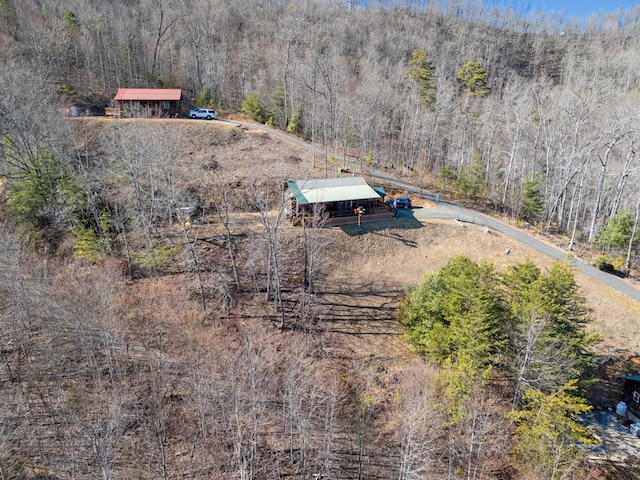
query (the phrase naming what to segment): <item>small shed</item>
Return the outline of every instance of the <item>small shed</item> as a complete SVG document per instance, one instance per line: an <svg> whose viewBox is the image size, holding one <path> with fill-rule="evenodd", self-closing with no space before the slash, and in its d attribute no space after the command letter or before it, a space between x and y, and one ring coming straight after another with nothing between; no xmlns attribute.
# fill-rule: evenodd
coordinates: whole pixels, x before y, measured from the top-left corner
<svg viewBox="0 0 640 480"><path fill-rule="evenodd" d="M174 117L179 116L181 109L182 93L181 89L172 88L168 89L125 88L120 88L114 98L114 102L121 112L126 112L147 111L151 116L166 117Z"/></svg>
<svg viewBox="0 0 640 480"><path fill-rule="evenodd" d="M320 179L292 180L287 182L290 193L290 220L292 224L299 225L313 223L329 226L375 220L388 219L392 217L391 209L383 203L385 192L380 186L375 189L368 185L364 177L355 177Z"/></svg>
<svg viewBox="0 0 640 480"><path fill-rule="evenodd" d="M627 405L628 412L638 418L640 418L640 375L625 375L620 377L624 382L623 393L623 397L622 399Z"/></svg>

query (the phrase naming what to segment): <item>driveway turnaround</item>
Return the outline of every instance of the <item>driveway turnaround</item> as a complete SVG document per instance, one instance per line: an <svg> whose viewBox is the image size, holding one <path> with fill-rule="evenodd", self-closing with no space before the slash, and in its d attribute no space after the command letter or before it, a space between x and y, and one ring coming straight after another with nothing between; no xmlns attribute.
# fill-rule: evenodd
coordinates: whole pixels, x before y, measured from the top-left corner
<svg viewBox="0 0 640 480"><path fill-rule="evenodd" d="M442 198L439 194L433 194L392 176L385 172L376 172L376 178L414 195L430 200L436 204L435 208L411 209L412 215L418 219L436 218L441 219L451 219L463 222L486 226L493 230L500 232L554 259L562 259L572 252L551 246L521 231L492 218L471 210ZM577 270L610 287L640 302L640 290L613 275L609 274L581 261L576 258L574 262ZM256 128L301 146L309 150L313 150L313 146L296 137L260 124L246 122L234 121L232 122L248 128ZM357 171L361 168L359 163L347 158L337 158L342 164L350 166L353 171ZM316 147L316 153L321 154L326 153Z"/></svg>

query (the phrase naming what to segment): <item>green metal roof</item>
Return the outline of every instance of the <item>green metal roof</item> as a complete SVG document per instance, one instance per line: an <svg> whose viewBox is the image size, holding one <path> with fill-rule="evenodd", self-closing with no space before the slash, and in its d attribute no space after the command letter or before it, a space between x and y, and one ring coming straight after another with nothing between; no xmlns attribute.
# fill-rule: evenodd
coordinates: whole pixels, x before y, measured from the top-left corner
<svg viewBox="0 0 640 480"><path fill-rule="evenodd" d="M386 191L383 186L378 185L374 185L373 188L373 190L377 192L380 197L385 197L386 195Z"/></svg>
<svg viewBox="0 0 640 480"><path fill-rule="evenodd" d="M626 375L618 377L624 380L627 380L640 383L640 375Z"/></svg>
<svg viewBox="0 0 640 480"><path fill-rule="evenodd" d="M339 177L341 178L321 179L294 180L287 181L290 191L290 196L296 198L299 204L303 205L308 204L325 203L354 200L376 199L381 196L379 192L370 187L366 182L363 177Z"/></svg>

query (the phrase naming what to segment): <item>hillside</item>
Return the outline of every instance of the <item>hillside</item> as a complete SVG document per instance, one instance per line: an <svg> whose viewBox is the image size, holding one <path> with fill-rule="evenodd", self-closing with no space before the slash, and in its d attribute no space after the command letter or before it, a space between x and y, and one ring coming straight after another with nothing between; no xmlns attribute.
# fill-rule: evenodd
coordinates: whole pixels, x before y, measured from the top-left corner
<svg viewBox="0 0 640 480"><path fill-rule="evenodd" d="M244 111L247 115L327 146L334 157L348 150L378 169L391 164L424 180L435 179L462 195L474 192L493 210L535 225L546 234L558 232L583 245L600 244L605 261L620 269L635 269L638 259L635 247L627 260L623 245L605 243L609 221L634 222L638 208L635 146L638 136L637 92L640 80L635 60L640 52L637 16L614 13L583 23L556 16L518 16L513 10L476 2L409 2L405 4L299 3L211 0L175 0L167 3L115 1L109 7L93 2L40 4L37 0L7 0L0 10L0 38L6 47L0 54L7 67L0 75L0 107L7 129L31 129L49 115L43 110L76 108L99 115L111 104L119 87L181 88L183 116L193 106L208 106L229 114ZM50 127L32 138L53 140Z"/></svg>
<svg viewBox="0 0 640 480"><path fill-rule="evenodd" d="M328 231L326 262L330 265L353 267L328 270L325 288L336 282L348 285L361 282L367 286L378 278L383 285L389 285L397 300L406 289L417 283L424 273L438 271L451 258L461 253L480 261L489 261L503 268L530 259L547 268L553 260L494 232L487 236L479 225L465 227L455 222L432 219L415 229L419 223L407 221L407 228L398 228L398 224L374 226L374 231L367 235L357 235L348 228ZM148 124L176 136L171 139L186 148L180 148L173 165L176 181L185 192L191 187L203 188L202 172L212 170L235 188L232 199L240 210L251 209L251 190L258 184L275 179L323 178L327 167L324 156L320 154L313 161L311 146L304 148L258 129L251 129L229 120L210 123L187 120L153 120ZM602 351L604 355L633 355L639 346L631 333L636 330L627 322L638 312L637 302L600 285L587 277L579 275L578 280L594 313L596 328L603 336ZM77 120L80 126L79 139L102 137L112 120L95 118L87 121ZM544 241L561 247L569 244L566 236L537 236ZM414 205L424 208L435 208L434 203L414 197ZM212 236L205 226L193 225L194 229L203 230L195 238ZM586 249L572 254L585 255L580 259L589 263L593 254ZM387 185L389 195L406 193ZM329 174L336 176L339 165L331 164ZM299 231L288 226L286 230L295 239ZM87 145L77 145L80 151L86 150ZM89 148L101 149L90 141ZM92 132L90 137L83 129L88 127ZM400 179L411 181L410 177L400 175ZM507 246L511 252L508 257L504 253ZM362 250L366 255L357 255ZM222 232L214 227L217 234Z"/></svg>
<svg viewBox="0 0 640 480"><path fill-rule="evenodd" d="M443 431L441 413L422 411L436 394L438 371L421 361L406 344L394 315L400 299L425 273L437 271L458 253L493 263L500 270L527 259L546 269L551 260L494 232L485 234L480 226L462 227L455 222L438 220L419 222L409 218L356 230L348 227L317 230L319 268L314 295L304 295L301 280L303 230L284 223L278 229L285 325L280 332L280 316L265 296L265 228L251 200L269 179L324 176L324 165L307 150L265 133L226 122L74 119L78 152L86 152L102 194L126 203L127 191L110 182L103 157L113 128L141 133L152 142L168 136L176 154L171 171L177 194L202 198L203 214L187 225L179 218L154 230L154 237L181 248L170 262L151 268L128 268L126 257L89 264L72 260L70 246L55 263L24 252L8 228L3 232L2 249L5 261L0 284L7 300L1 328L7 340L3 348L2 399L4 417L9 420L0 432L3 466L11 478L107 474L135 478L170 478L178 474L198 478L228 478L228 471L244 471L253 478L287 477L304 478L319 471L329 478L391 478L406 461L405 436L418 427L420 436L411 440L420 453L412 461L430 465L432 479L447 476L438 444L448 437L464 446L465 433ZM636 349L632 320L638 317L638 305L584 278L577 278L594 312L593 328L604 336L598 353L626 360ZM497 414L503 407L497 402L482 425L492 442L484 440L485 452L472 460L498 478L511 469L502 453L510 438L510 428ZM228 221L235 243L240 288L234 288L223 223L215 208L215 189L226 190L231 208ZM129 257L145 259L142 238L131 230ZM416 199L422 208L436 207ZM466 458L461 450L452 461Z"/></svg>
<svg viewBox="0 0 640 480"><path fill-rule="evenodd" d="M620 374L639 372L640 304L500 233L475 224L418 215L444 207L413 195L414 211L402 211L399 219L338 228L292 227L287 220L287 180L344 175L345 156L354 172L379 183L381 172L474 209L620 275L628 284L639 284L640 183L638 179L640 17L615 12L580 24L561 17L523 16L484 2L261 2L253 0L115 0L111 2L0 0L0 275L0 479L323 479L610 480L638 478L634 446L626 462L613 444L601 445L605 456L590 458L590 434L578 422L592 405L600 414L620 400ZM130 105L118 119L101 116L121 87L180 89L179 118L161 119L168 105ZM215 108L221 121L185 120L191 107ZM388 195L408 195L386 183Z"/></svg>

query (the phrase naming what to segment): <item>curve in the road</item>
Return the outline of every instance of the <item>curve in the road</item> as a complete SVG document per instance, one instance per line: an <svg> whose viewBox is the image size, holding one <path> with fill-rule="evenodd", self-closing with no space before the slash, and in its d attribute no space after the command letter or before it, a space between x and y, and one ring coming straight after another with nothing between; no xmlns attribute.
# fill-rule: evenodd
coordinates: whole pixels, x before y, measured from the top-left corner
<svg viewBox="0 0 640 480"><path fill-rule="evenodd" d="M419 217L449 218L461 221L485 225L537 250L542 253L556 260L565 257L569 253L547 244L523 232L487 216L440 198L413 185L397 179L383 172L376 172L376 178L381 179L394 186L434 202L438 205L433 209L423 209ZM583 262L576 258L574 262L577 269L586 275L640 302L640 290L616 277ZM228 121L248 128L256 128L286 140L309 150L314 149L308 143L296 137L263 125L233 120L235 121ZM359 164L346 158L339 158L339 160L355 169L359 169ZM321 153L325 152L320 148L316 147L316 151Z"/></svg>

